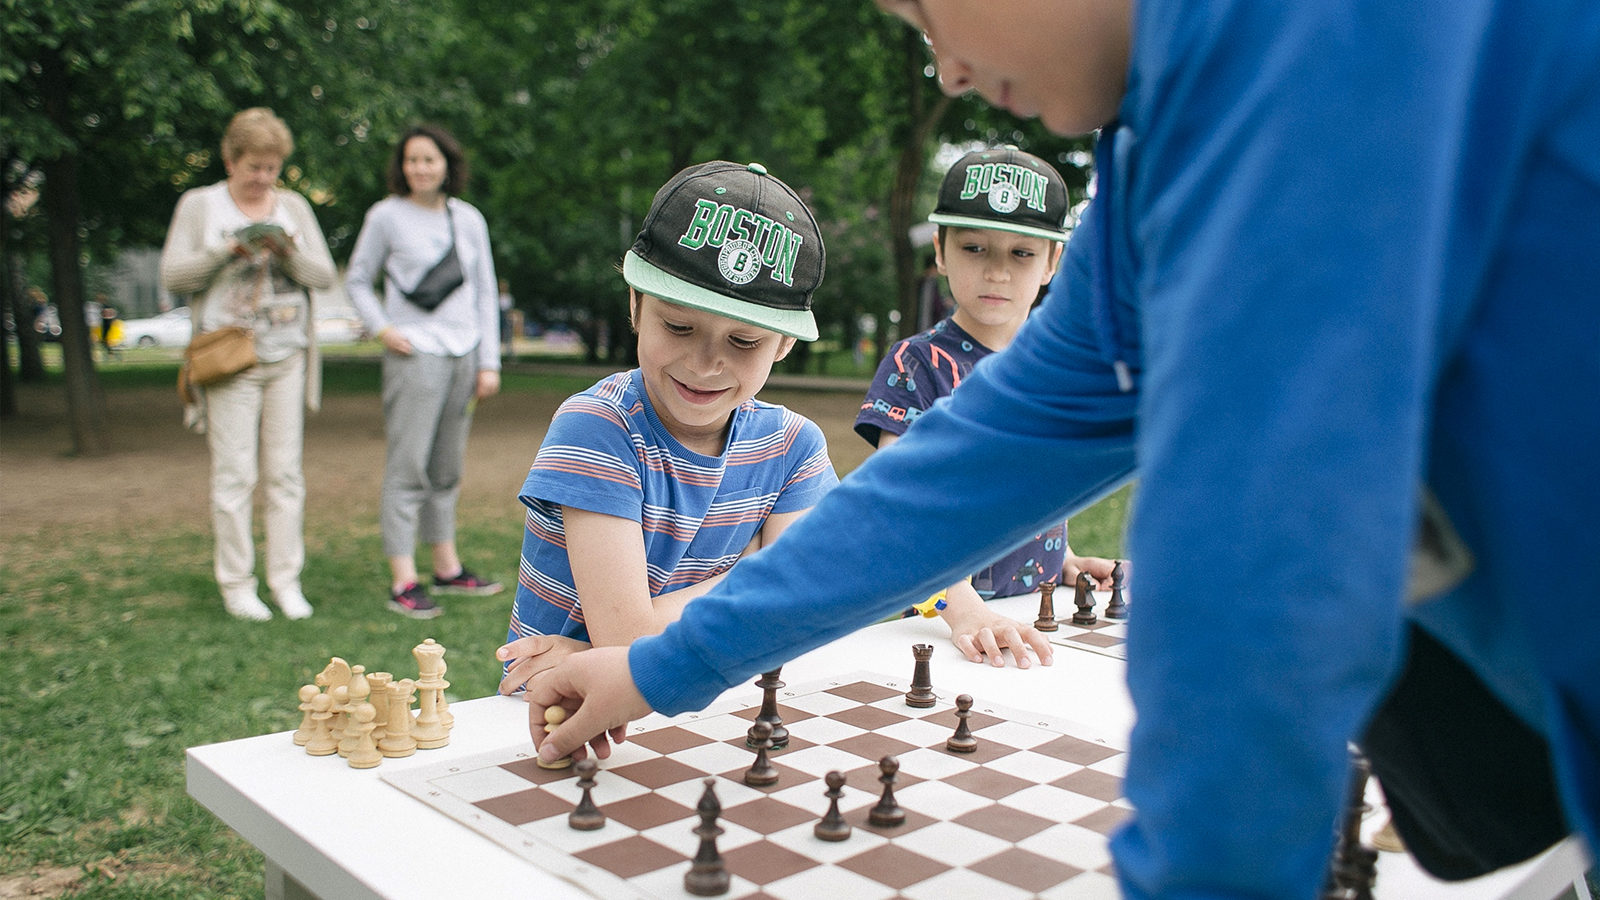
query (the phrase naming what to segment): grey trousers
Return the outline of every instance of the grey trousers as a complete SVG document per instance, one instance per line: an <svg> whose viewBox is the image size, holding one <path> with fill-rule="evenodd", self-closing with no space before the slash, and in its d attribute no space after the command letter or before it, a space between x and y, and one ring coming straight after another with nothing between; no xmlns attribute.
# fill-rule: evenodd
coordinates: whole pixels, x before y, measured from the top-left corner
<svg viewBox="0 0 1600 900"><path fill-rule="evenodd" d="M429 545L454 540L456 507L472 413L471 402L476 388L477 358L476 352L457 357L414 353L408 357L386 352L382 364L382 392L387 447L380 506L380 519L385 557L412 556L419 541Z"/></svg>

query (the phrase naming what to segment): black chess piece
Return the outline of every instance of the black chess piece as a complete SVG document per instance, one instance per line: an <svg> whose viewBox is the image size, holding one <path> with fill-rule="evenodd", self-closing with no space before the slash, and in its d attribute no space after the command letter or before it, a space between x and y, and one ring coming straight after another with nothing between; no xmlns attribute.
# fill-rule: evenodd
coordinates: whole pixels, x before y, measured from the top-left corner
<svg viewBox="0 0 1600 900"><path fill-rule="evenodd" d="M1038 616L1034 625L1035 630L1042 632L1056 632L1059 627L1053 607L1053 592L1056 584L1052 581L1047 581L1040 585L1040 603Z"/></svg>
<svg viewBox="0 0 1600 900"><path fill-rule="evenodd" d="M869 812L868 821L870 825L881 827L894 827L904 824L907 815L894 798L893 787L896 780L899 764L896 757L890 755L882 758L879 764L881 774L879 779L884 787L879 801Z"/></svg>
<svg viewBox="0 0 1600 900"><path fill-rule="evenodd" d="M932 645L918 644L913 646L915 664L911 688L905 695L906 705L915 708L930 708L936 704L936 698L932 688L930 664L934 649Z"/></svg>
<svg viewBox="0 0 1600 900"><path fill-rule="evenodd" d="M842 773L836 770L826 773L825 780L828 788L824 795L829 798L829 808L820 821L814 825L814 836L821 840L832 842L838 842L846 840L852 832L852 827L840 813L839 802L843 795L843 790L846 780Z"/></svg>
<svg viewBox="0 0 1600 900"><path fill-rule="evenodd" d="M766 722L771 728L771 749L775 751L784 749L788 745L789 734L781 719L778 709L776 691L786 685L780 680L781 668L763 674L754 685L763 690L762 706L755 721ZM755 749L755 729L753 725L747 734L746 746Z"/></svg>
<svg viewBox="0 0 1600 900"><path fill-rule="evenodd" d="M716 840L724 831L716 822L722 810L714 790L715 778L705 778L705 789L697 805L697 813L701 823L693 830L700 840L696 854L684 879L685 890L696 896L716 896L726 893L730 886L730 876L717 849Z"/></svg>
<svg viewBox="0 0 1600 900"><path fill-rule="evenodd" d="M595 784L595 776L598 769L597 763L592 758L586 758L576 762L577 785L582 791L581 799L568 817L569 826L574 829L586 831L597 830L605 825L606 817L594 803L591 792Z"/></svg>
<svg viewBox="0 0 1600 900"><path fill-rule="evenodd" d="M1350 783L1334 853L1331 857L1323 894L1324 900L1372 900L1375 886L1377 851L1363 844L1360 835L1361 824L1368 807L1365 801L1365 792L1370 773L1370 763L1352 746L1349 751L1350 759Z"/></svg>
<svg viewBox="0 0 1600 900"><path fill-rule="evenodd" d="M1093 610L1094 604L1092 578L1085 572L1080 572L1077 578L1075 591L1074 602L1077 609L1073 614L1071 620L1074 625L1086 626L1095 624L1099 619Z"/></svg>
<svg viewBox="0 0 1600 900"><path fill-rule="evenodd" d="M977 747L977 739L970 733L969 720L973 698L968 694L962 694L957 697L955 702L956 706L955 714L959 720L954 734L947 740L946 749L952 752L963 753L973 753Z"/></svg>
<svg viewBox="0 0 1600 900"><path fill-rule="evenodd" d="M743 777L744 783L754 787L763 787L775 784L779 778L778 770L771 765L768 754L771 746L771 728L767 723L758 719L753 725L751 731L756 737L756 756L753 764Z"/></svg>
<svg viewBox="0 0 1600 900"><path fill-rule="evenodd" d="M1111 595L1103 614L1109 619L1119 620L1127 618L1127 605L1123 595L1125 580L1124 560L1116 560L1113 567Z"/></svg>

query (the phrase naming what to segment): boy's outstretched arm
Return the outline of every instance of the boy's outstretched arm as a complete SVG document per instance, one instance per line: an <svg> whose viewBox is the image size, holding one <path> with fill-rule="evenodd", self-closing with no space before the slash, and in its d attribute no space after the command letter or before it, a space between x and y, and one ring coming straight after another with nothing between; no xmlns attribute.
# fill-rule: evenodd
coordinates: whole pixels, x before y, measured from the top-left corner
<svg viewBox="0 0 1600 900"><path fill-rule="evenodd" d="M542 760L551 762L570 755L581 758L586 744L601 760L610 756L611 743L625 740L625 724L650 713L650 707L634 685L629 668L627 647L602 647L572 655L556 667L542 672L529 682L527 694L531 736ZM546 708L557 706L567 711L565 719L551 734L544 734Z"/></svg>

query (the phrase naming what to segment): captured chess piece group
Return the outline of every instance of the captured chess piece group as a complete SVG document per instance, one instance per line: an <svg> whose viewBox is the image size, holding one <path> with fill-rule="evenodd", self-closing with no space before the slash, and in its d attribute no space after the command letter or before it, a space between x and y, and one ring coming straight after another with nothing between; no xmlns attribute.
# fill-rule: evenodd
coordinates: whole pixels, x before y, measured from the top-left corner
<svg viewBox="0 0 1600 900"><path fill-rule="evenodd" d="M717 838L725 832L718 822L722 809L715 790L717 778L705 778L704 789L696 808L698 823L692 831L700 839L694 858L684 876L684 890L696 896L716 896L729 892L732 878L717 847ZM745 745L755 753L753 763L741 778L746 785L764 789L777 784L783 775L769 757L789 745L789 733L782 721L776 693L786 685L780 679L781 669L763 674L755 685L762 689L763 702L747 733ZM893 794L901 763L893 755L882 757L878 763L879 801L866 814L865 825L875 829L893 829L904 825L908 816ZM593 758L586 758L575 763L580 799L567 818L572 829L587 831L603 828L608 820L593 798L599 766ZM854 829L839 809L848 778L836 769L825 774L827 810L812 828L816 839L837 843L849 839ZM920 644L913 647L914 669L911 688L904 696L907 706L928 709L937 704L929 669L934 647ZM956 730L945 746L952 753L973 753L979 744L968 725L974 698L964 693L955 699ZM554 730L566 717L566 711L558 706L546 709L547 733ZM563 768L574 765L570 758L549 764L538 763L547 768Z"/></svg>
<svg viewBox="0 0 1600 900"><path fill-rule="evenodd" d="M444 692L450 685L444 678L446 649L430 637L411 651L418 664L418 677L395 680L390 672L367 673L363 665L352 665L335 656L315 678L315 683L302 686L298 692L303 719L293 736L294 743L304 746L310 756L344 756L351 768L373 768L385 758L411 757L417 749L434 749L448 745L453 721ZM412 703L419 702L418 713L412 716Z"/></svg>

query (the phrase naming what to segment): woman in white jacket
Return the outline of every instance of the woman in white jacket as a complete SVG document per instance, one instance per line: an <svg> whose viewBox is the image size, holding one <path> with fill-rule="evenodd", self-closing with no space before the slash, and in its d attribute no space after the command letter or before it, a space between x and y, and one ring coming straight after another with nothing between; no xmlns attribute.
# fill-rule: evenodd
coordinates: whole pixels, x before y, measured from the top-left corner
<svg viewBox="0 0 1600 900"><path fill-rule="evenodd" d="M195 390L185 419L207 435L211 464L210 482L215 545L215 575L228 613L247 620L270 620L272 613L258 596L252 528L252 497L259 479L265 486L266 580L276 606L290 619L306 618L313 613L299 582L304 560L303 516L305 491L302 463L304 414L320 404L320 375L310 291L333 286L337 272L312 208L302 196L277 184L284 162L294 147L288 126L270 110L257 107L235 114L220 142L227 180L185 192L177 204L161 259L161 277L168 291L188 296L196 335L234 325L252 330L258 363L238 374ZM254 239L238 235L241 231L263 223L283 228Z"/></svg>

